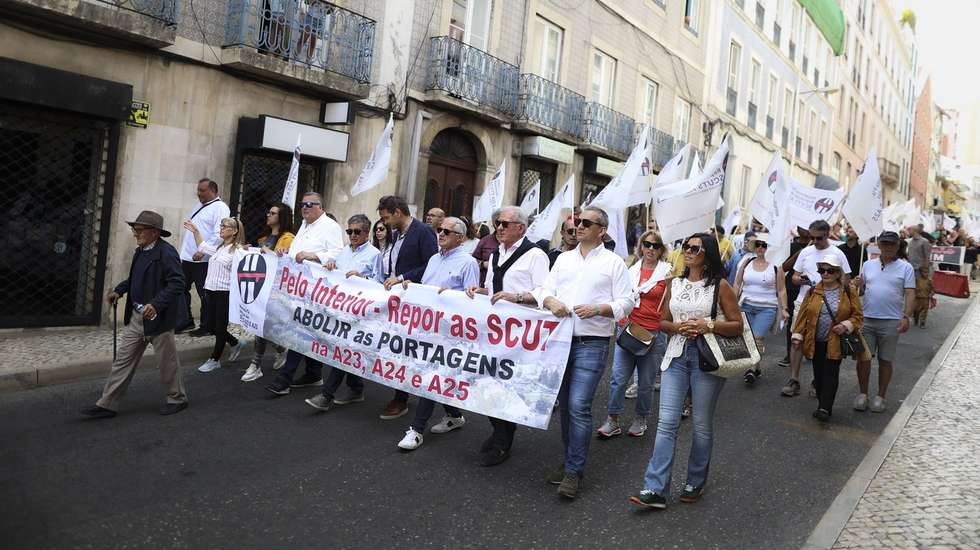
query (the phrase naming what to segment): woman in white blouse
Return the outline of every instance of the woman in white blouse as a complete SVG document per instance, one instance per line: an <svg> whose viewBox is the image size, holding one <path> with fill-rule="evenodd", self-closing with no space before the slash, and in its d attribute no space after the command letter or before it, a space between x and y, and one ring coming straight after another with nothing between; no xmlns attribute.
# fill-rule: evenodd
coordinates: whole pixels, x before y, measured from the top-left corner
<svg viewBox="0 0 980 550"><path fill-rule="evenodd" d="M205 306L211 326L207 327L215 337L215 342L211 357L197 369L203 373L210 372L222 366L219 361L226 343L231 345L228 361L234 361L241 353L242 343L228 332L229 291L232 267L236 250L245 246L245 235L240 221L236 218L225 218L221 220L219 235L221 241L218 245L203 240L198 229L191 222L185 222L184 227L193 234L198 247L198 251L209 256L207 276L205 282Z"/></svg>

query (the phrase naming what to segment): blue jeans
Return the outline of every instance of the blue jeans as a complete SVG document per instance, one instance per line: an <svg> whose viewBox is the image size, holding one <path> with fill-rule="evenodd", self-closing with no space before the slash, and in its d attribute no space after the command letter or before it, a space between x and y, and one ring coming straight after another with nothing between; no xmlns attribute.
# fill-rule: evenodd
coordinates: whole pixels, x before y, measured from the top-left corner
<svg viewBox="0 0 980 550"><path fill-rule="evenodd" d="M644 477L645 488L665 496L669 493L672 465L674 458L677 434L681 419L683 403L690 387L693 395L693 439L688 462L687 484L697 487L703 487L707 479L713 440L712 428L714 412L718 397L727 379L701 371L699 367L699 356L696 344L692 341L686 344L682 356L673 359L669 367L661 376L660 409L654 449Z"/></svg>
<svg viewBox="0 0 980 550"><path fill-rule="evenodd" d="M288 350L285 363L281 369L277 372L276 380L288 384L292 383L295 373L299 366L300 361L305 358L306 360L306 373L322 378L322 374L323 364L292 350Z"/></svg>
<svg viewBox="0 0 980 550"><path fill-rule="evenodd" d="M630 384L630 380L635 368L637 379L638 388L635 412L636 417L648 417L652 407L654 381L666 348L666 336L662 333L658 333L652 349L642 356L635 356L618 345L614 346L614 355L610 385L610 399L607 411L609 415L620 415L624 409L625 391Z"/></svg>
<svg viewBox="0 0 980 550"><path fill-rule="evenodd" d="M411 427L419 434L423 433L430 418L433 412L436 402L423 398L419 398L419 402ZM458 418L462 417L462 413L458 408L443 404L443 407L447 415L454 418Z"/></svg>
<svg viewBox="0 0 980 550"><path fill-rule="evenodd" d="M609 344L607 339L599 339L572 343L567 364L558 397L563 442L565 446L565 472L581 475L584 469L593 430L592 405L596 391L606 365Z"/></svg>
<svg viewBox="0 0 980 550"><path fill-rule="evenodd" d="M758 306L746 303L743 303L740 310L745 313L747 319L755 338L762 338L769 333L775 322L778 311L777 307Z"/></svg>
<svg viewBox="0 0 980 550"><path fill-rule="evenodd" d="M353 393L361 394L364 390L363 379L353 374L337 368L330 367L330 370L324 382L321 393L326 398L332 400L342 381L346 378L347 385Z"/></svg>

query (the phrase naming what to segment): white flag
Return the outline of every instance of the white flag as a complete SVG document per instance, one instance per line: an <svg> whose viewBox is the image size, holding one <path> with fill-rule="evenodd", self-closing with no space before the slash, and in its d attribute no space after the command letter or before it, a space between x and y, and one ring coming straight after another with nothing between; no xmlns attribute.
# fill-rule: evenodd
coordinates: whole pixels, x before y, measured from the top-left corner
<svg viewBox="0 0 980 550"><path fill-rule="evenodd" d="M531 216L540 210L540 189L541 185L540 180L531 187L525 195L520 205L520 207L526 215Z"/></svg>
<svg viewBox="0 0 980 550"><path fill-rule="evenodd" d="M751 202L749 206L749 214L757 220L768 229L773 228L773 220L770 218L771 214L771 205L777 179L781 177L785 170L783 160L779 152L775 152L769 165L760 182L757 186Z"/></svg>
<svg viewBox="0 0 980 550"><path fill-rule="evenodd" d="M795 180L787 178L789 190L791 229L797 227L808 228L811 223L818 220L830 220L841 205L845 192L844 188L833 191L820 189L807 186Z"/></svg>
<svg viewBox="0 0 980 550"><path fill-rule="evenodd" d="M736 205L722 223L722 226L726 232L726 234L734 233L733 228L741 224L742 210L740 206Z"/></svg>
<svg viewBox="0 0 980 550"><path fill-rule="evenodd" d="M921 224L923 225L924 231L928 233L932 233L936 231L936 225L934 216L926 213L921 213L920 216Z"/></svg>
<svg viewBox="0 0 980 550"><path fill-rule="evenodd" d="M574 174L566 182L545 208L538 215L528 229L526 235L531 241L537 241L545 239L550 241L556 228L565 220L564 210L573 210L575 205L574 200Z"/></svg>
<svg viewBox="0 0 980 550"><path fill-rule="evenodd" d="M287 179L282 197L282 203L292 208L295 202L298 184L298 176L301 152L301 134L297 136L297 140L293 155L291 167Z"/></svg>
<svg viewBox="0 0 980 550"><path fill-rule="evenodd" d="M506 179L505 171L506 163L505 159L489 183L487 184L483 194L475 201L473 212L473 222L489 222L494 211L499 209L502 205Z"/></svg>
<svg viewBox="0 0 980 550"><path fill-rule="evenodd" d="M376 146L351 190L350 195L355 196L364 192L382 183L387 178L390 162L393 139L393 115L391 115Z"/></svg>
<svg viewBox="0 0 980 550"><path fill-rule="evenodd" d="M662 187L654 187L654 212L664 242L672 242L709 229L714 224L716 207L726 176L730 144L729 139L725 139L713 156L700 176Z"/></svg>
<svg viewBox="0 0 980 550"><path fill-rule="evenodd" d="M603 209L606 213L609 220L609 225L607 228L607 233L614 241L615 246L614 252L625 259L629 254L628 248L626 242L626 229L625 218L627 213L625 209Z"/></svg>
<svg viewBox="0 0 980 550"><path fill-rule="evenodd" d="M678 182L684 180L684 169L686 165L692 149L690 144L685 144L664 166L660 173L656 177L655 186L662 186Z"/></svg>
<svg viewBox="0 0 980 550"><path fill-rule="evenodd" d="M947 231L953 231L956 227L956 220L943 213L943 228Z"/></svg>
<svg viewBox="0 0 980 550"><path fill-rule="evenodd" d="M702 166L699 155L696 153L694 153L690 170L688 178L691 179L695 178L701 175L702 171ZM689 148L689 145L685 146Z"/></svg>
<svg viewBox="0 0 980 550"><path fill-rule="evenodd" d="M782 169L781 161L775 168L774 175L771 185L774 192L772 199L769 203L769 212L765 215L770 221L768 246L765 256L767 261L776 264L784 262L790 255L793 225L792 220L792 208L790 204L791 186ZM767 179L766 186L770 185Z"/></svg>
<svg viewBox="0 0 980 550"><path fill-rule="evenodd" d="M591 201L590 205L606 209L624 209L635 204L645 204L649 199L649 189L647 185L647 178L641 177L643 166L647 152L647 143L649 132L649 126L644 126L637 143L619 174ZM638 188L637 192L633 191Z"/></svg>
<svg viewBox="0 0 980 550"><path fill-rule="evenodd" d="M873 147L869 152L861 173L852 187L841 210L843 214L858 235L860 239L866 241L879 234L883 229L883 199L878 162Z"/></svg>

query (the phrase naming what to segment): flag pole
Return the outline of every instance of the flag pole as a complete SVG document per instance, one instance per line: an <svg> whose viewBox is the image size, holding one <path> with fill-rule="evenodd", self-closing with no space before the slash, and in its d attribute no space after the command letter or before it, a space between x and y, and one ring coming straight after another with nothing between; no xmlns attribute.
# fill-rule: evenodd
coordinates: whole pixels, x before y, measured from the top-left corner
<svg viewBox="0 0 980 550"><path fill-rule="evenodd" d="M865 253L866 247L866 242L862 241L861 245L861 249L859 255L859 269L858 276L862 275L864 262L863 259Z"/></svg>

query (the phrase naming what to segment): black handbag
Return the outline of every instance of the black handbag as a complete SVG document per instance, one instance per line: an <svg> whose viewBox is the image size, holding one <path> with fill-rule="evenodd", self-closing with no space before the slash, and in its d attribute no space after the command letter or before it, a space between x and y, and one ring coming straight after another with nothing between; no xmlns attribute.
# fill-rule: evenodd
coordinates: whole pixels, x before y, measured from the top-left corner
<svg viewBox="0 0 980 550"><path fill-rule="evenodd" d="M747 369L758 365L761 359L756 343L744 313L740 313L743 324L743 331L739 334L732 336L724 336L713 332L700 335L695 340L699 353L699 369L714 375L727 378L742 374ZM713 296L713 302L710 315L712 321L716 320L721 282L719 279L715 284Z"/></svg>
<svg viewBox="0 0 980 550"><path fill-rule="evenodd" d="M864 353L865 349L864 344L858 332L855 331L844 335L839 335L841 351L841 358L853 357L857 358L860 355ZM824 305L832 321L836 324L836 314L831 311L830 307L825 295L822 295ZM843 291L850 298L849 292L846 287L842 285Z"/></svg>
<svg viewBox="0 0 980 550"><path fill-rule="evenodd" d="M617 344L626 351L638 357L644 356L651 350L655 343L657 334L649 331L636 323L629 322L622 331L617 339Z"/></svg>

